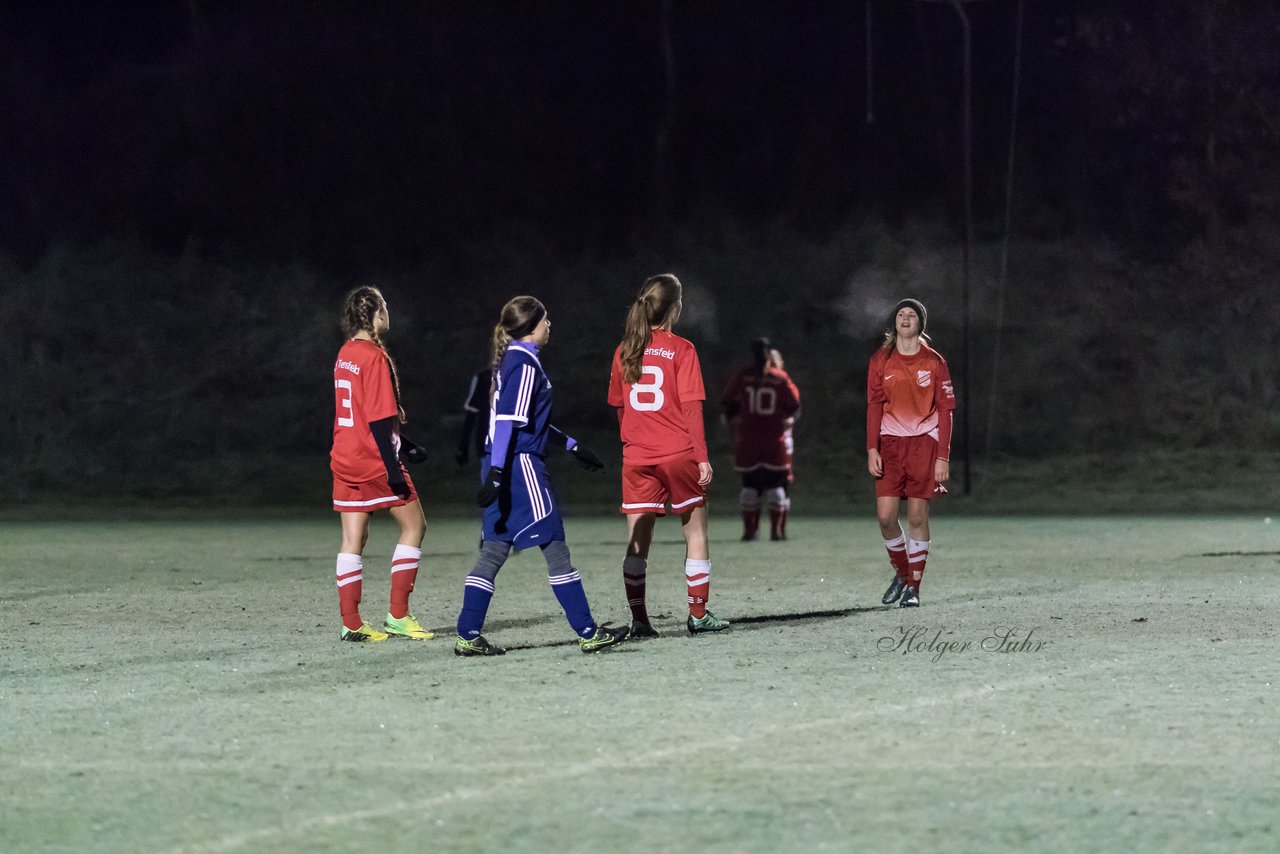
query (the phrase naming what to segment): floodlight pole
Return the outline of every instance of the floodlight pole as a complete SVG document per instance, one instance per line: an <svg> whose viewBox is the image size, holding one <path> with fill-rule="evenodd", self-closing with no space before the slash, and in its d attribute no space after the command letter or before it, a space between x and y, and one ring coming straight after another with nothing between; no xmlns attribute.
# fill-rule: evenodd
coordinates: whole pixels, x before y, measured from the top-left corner
<svg viewBox="0 0 1280 854"><path fill-rule="evenodd" d="M964 0L950 0L961 23L963 42L963 209L964 232L962 256L962 339L961 380L959 390L959 406L961 413L961 433L963 440L963 494L970 495L972 486L971 467L971 445L969 407L970 393L970 257L973 238L972 209L972 158L971 141L972 133L971 98L971 29L969 19L964 9Z"/></svg>

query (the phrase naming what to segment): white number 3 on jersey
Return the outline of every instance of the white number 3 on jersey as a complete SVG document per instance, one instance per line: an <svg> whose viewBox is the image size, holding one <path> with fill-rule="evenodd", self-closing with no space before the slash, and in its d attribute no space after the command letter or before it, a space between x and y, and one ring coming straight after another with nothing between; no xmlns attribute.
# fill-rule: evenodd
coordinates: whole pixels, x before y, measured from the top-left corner
<svg viewBox="0 0 1280 854"><path fill-rule="evenodd" d="M641 381L632 385L629 399L632 409L639 411L656 411L661 409L665 401L665 397L662 388L664 380L664 375L662 369L656 366L642 366ZM652 382L644 382L645 376L653 376ZM643 400L642 395L650 399Z"/></svg>
<svg viewBox="0 0 1280 854"><path fill-rule="evenodd" d="M353 427L355 423L352 405L352 385L349 379L335 379L334 383L337 396L337 404L339 411L337 418L337 424L341 427ZM345 416L340 413L344 408L347 414Z"/></svg>

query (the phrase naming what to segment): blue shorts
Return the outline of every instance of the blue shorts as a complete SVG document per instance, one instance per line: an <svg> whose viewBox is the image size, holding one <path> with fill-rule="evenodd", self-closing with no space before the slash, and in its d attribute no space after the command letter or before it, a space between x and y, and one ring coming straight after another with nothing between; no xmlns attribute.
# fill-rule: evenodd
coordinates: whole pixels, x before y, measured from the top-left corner
<svg viewBox="0 0 1280 854"><path fill-rule="evenodd" d="M517 551L565 539L563 521L555 502L546 469L545 459L527 454L515 454L509 474L509 490L504 490L498 500L484 509L482 535L482 540L512 543Z"/></svg>

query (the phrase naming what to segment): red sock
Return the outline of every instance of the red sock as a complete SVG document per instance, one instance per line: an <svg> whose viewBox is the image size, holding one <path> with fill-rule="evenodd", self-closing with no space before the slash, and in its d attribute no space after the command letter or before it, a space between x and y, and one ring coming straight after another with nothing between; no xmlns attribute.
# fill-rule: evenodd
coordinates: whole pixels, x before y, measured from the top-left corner
<svg viewBox="0 0 1280 854"><path fill-rule="evenodd" d="M909 566L908 583L919 591L929 552L931 540L921 541L912 539L908 541L907 558Z"/></svg>
<svg viewBox="0 0 1280 854"><path fill-rule="evenodd" d="M779 511L779 517L778 530L780 535L785 539L786 535L786 531L787 521L789 513L788 509L785 508Z"/></svg>
<svg viewBox="0 0 1280 854"><path fill-rule="evenodd" d="M336 563L337 585L342 623L345 628L353 631L359 629L363 624L359 611L362 586L362 562L359 555L348 553L338 553Z"/></svg>
<svg viewBox="0 0 1280 854"><path fill-rule="evenodd" d="M748 540L753 539L757 536L760 518L760 512L758 508L753 510L742 510L743 526L743 539Z"/></svg>
<svg viewBox="0 0 1280 854"><path fill-rule="evenodd" d="M393 555L391 566L391 588L389 614L394 618L401 619L409 613L409 597L414 588L421 555L420 549L402 544L398 544Z"/></svg>
<svg viewBox="0 0 1280 854"><path fill-rule="evenodd" d="M694 618L702 618L706 613L706 603L709 596L709 585L711 566L710 560L697 560L685 559L685 569L688 592L689 612Z"/></svg>
<svg viewBox="0 0 1280 854"><path fill-rule="evenodd" d="M623 570L625 590L633 621L646 624L650 622L647 612L646 603L646 587L647 559L629 555L624 559Z"/></svg>
<svg viewBox="0 0 1280 854"><path fill-rule="evenodd" d="M891 563L895 570L896 576L904 581L909 579L909 569L906 536L901 535L893 540L883 540Z"/></svg>
<svg viewBox="0 0 1280 854"><path fill-rule="evenodd" d="M783 535L783 531L785 516L785 511L778 509L770 509L771 537L776 540Z"/></svg>

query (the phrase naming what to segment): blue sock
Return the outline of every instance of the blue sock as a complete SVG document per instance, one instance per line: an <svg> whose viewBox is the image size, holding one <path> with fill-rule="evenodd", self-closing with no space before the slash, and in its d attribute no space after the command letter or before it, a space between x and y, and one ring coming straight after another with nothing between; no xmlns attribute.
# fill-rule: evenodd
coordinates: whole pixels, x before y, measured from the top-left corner
<svg viewBox="0 0 1280 854"><path fill-rule="evenodd" d="M580 637L589 637L595 632L596 624L592 617L587 599L578 572L574 570L567 574L549 577L552 588L570 624Z"/></svg>
<svg viewBox="0 0 1280 854"><path fill-rule="evenodd" d="M493 592L492 582L485 578L476 576L468 576L465 583L463 605L457 621L457 632L460 637L470 640L480 636Z"/></svg>

